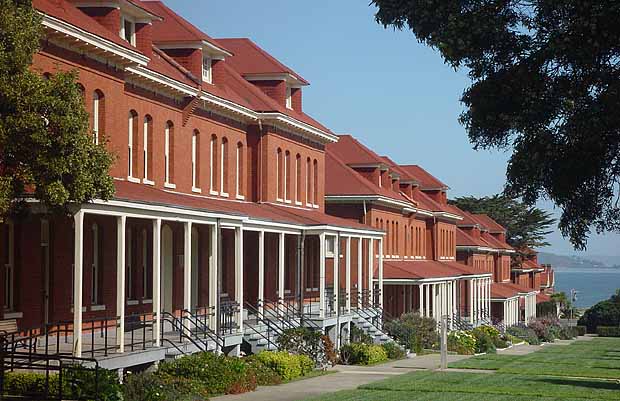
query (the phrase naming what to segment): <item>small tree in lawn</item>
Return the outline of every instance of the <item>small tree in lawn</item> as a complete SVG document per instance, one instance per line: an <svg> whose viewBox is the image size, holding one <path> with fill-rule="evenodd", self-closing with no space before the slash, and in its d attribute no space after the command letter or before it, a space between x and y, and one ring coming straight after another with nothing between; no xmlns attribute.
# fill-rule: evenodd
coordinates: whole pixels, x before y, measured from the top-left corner
<svg viewBox="0 0 620 401"><path fill-rule="evenodd" d="M0 0L0 218L26 210L26 198L35 198L52 211L67 212L69 204L78 204L97 198L106 200L112 198L114 191L113 181L108 173L114 157L105 149L105 141L95 144L88 132L88 115L84 107L84 102L76 81L76 72L55 72L47 78L31 68L34 53L38 51L41 37L41 18L28 0Z"/></svg>

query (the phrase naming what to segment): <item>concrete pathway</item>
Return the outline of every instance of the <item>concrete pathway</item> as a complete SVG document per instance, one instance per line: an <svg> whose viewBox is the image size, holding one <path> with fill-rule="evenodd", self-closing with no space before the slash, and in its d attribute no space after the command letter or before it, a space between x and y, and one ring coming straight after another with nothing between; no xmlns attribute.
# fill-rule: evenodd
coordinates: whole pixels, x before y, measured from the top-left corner
<svg viewBox="0 0 620 401"><path fill-rule="evenodd" d="M236 395L229 395L211 398L214 401L296 401L318 396L322 394L351 389L355 389L359 386L372 382L381 380L394 376L418 370L431 370L438 369L440 364L440 354L430 354L368 367L339 365L333 368L337 373L317 377L276 386L262 386L253 392ZM524 355L540 350L542 346L518 345L498 353L506 355ZM472 356L456 355L448 355L448 363L470 358ZM573 341L557 341L557 346L571 343ZM456 371L479 372L476 370L449 369ZM487 370L481 373L495 373ZM555 346L552 344L544 346Z"/></svg>

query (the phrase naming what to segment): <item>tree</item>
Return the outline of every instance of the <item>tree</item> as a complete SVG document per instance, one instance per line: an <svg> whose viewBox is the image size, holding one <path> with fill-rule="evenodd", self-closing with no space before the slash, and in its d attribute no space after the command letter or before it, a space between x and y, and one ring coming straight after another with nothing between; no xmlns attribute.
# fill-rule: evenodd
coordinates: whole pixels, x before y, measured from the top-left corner
<svg viewBox="0 0 620 401"><path fill-rule="evenodd" d="M32 70L31 66L34 53L38 50L41 37L41 19L28 0L0 0L0 217L27 209L26 198L34 198L53 211L66 211L70 203L78 204L97 198L108 200L114 193L113 181L108 173L114 157L105 149L105 143L98 145L93 143L92 136L88 134L88 115L85 110L83 98L76 81L77 73L73 71L55 73L47 78Z"/></svg>
<svg viewBox="0 0 620 401"><path fill-rule="evenodd" d="M464 91L461 100L466 107L460 118L475 149L499 148L513 150L507 169L506 194L520 196L530 205L541 197L551 199L562 211L558 227L577 249L585 249L591 227L600 232L620 229L620 57L620 3L616 1L556 0L503 1L499 0L371 0L378 8L376 18L379 23L399 29L409 27L420 42L439 51L445 62L456 69L464 68L468 73L473 84Z"/></svg>
<svg viewBox="0 0 620 401"><path fill-rule="evenodd" d="M545 241L545 237L550 233L549 227L555 224L555 219L553 219L549 213L535 207L531 207L520 201L501 194L478 198L473 196L459 197L449 201L461 209L476 214L487 214L506 229L507 233L507 242L512 246L518 249L533 248L538 248L550 245Z"/></svg>
<svg viewBox="0 0 620 401"><path fill-rule="evenodd" d="M585 311L585 312L578 322L579 325L587 326L588 332L595 333L597 326L620 326L620 288L607 300L601 301Z"/></svg>

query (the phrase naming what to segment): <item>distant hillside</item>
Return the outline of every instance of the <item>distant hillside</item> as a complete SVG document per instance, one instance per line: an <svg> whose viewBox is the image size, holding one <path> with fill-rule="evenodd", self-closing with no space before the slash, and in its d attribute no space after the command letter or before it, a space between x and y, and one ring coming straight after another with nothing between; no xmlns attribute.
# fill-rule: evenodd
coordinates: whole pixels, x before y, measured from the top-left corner
<svg viewBox="0 0 620 401"><path fill-rule="evenodd" d="M603 256L593 255L588 255L588 258L574 255L570 256L562 255L546 252L539 252L538 257L539 263L546 264L550 264L555 267L574 268L591 268L620 267L620 257Z"/></svg>

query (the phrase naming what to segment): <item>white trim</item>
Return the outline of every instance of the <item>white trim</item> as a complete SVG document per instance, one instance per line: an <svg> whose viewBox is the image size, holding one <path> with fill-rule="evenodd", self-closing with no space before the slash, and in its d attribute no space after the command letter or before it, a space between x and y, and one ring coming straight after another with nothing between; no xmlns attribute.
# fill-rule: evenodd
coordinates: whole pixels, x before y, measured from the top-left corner
<svg viewBox="0 0 620 401"><path fill-rule="evenodd" d="M136 46L136 23L135 19L126 15L121 15L121 19L119 37L120 35L121 39L126 41L133 46ZM127 32L126 31L125 23L128 23L130 28L130 36L128 40L126 37Z"/></svg>
<svg viewBox="0 0 620 401"><path fill-rule="evenodd" d="M135 306L133 305L138 305L140 304L140 300L136 300L138 299L134 300L128 300L126 301L126 305Z"/></svg>
<svg viewBox="0 0 620 401"><path fill-rule="evenodd" d="M139 178L131 177L133 176L128 176L127 179L127 181L134 183L141 183L141 180Z"/></svg>
<svg viewBox="0 0 620 401"><path fill-rule="evenodd" d="M260 119L266 122L273 121L302 130L327 143L334 143L338 141L338 136L329 132L327 132L300 121L294 118L284 114L272 112L268 112L259 114Z"/></svg>
<svg viewBox="0 0 620 401"><path fill-rule="evenodd" d="M152 181L145 178L145 179L142 180L142 182L143 184L153 186L155 183Z"/></svg>
<svg viewBox="0 0 620 401"><path fill-rule="evenodd" d="M300 87L309 85L301 80L301 79L290 73L282 73L280 74L244 74L244 78L249 81L284 81L293 88L297 88Z"/></svg>
<svg viewBox="0 0 620 401"><path fill-rule="evenodd" d="M286 89L285 104L287 109L293 109L292 100L292 89L291 87L287 85Z"/></svg>
<svg viewBox="0 0 620 401"><path fill-rule="evenodd" d="M19 319L23 318L23 312L5 312L3 316L4 319Z"/></svg>
<svg viewBox="0 0 620 401"><path fill-rule="evenodd" d="M90 311L105 311L106 309L106 305L91 305L90 307Z"/></svg>
<svg viewBox="0 0 620 401"><path fill-rule="evenodd" d="M99 95L96 89L93 93L93 130L94 142L97 146L99 143L99 118L100 118L99 114L100 102Z"/></svg>
<svg viewBox="0 0 620 401"><path fill-rule="evenodd" d="M202 66L201 71L202 69L202 81L206 83L212 84L213 82L212 61L212 57L209 55L205 55L203 52Z"/></svg>
<svg viewBox="0 0 620 401"><path fill-rule="evenodd" d="M195 192L194 189L198 188L197 183L197 175L199 166L197 166L197 154L198 150L197 147L198 135L196 131L193 131L191 141L192 139L191 146L191 161L192 187L192 191Z"/></svg>
<svg viewBox="0 0 620 401"><path fill-rule="evenodd" d="M201 189L200 188L192 187L191 191L194 193L198 193L198 194L202 193Z"/></svg>
<svg viewBox="0 0 620 401"><path fill-rule="evenodd" d="M42 22L43 26L67 35L122 58L132 64L146 66L149 61L149 58L136 51L127 48L70 24L51 16L45 14L38 11L43 17Z"/></svg>
<svg viewBox="0 0 620 401"><path fill-rule="evenodd" d="M166 182L165 184L164 182L164 187L170 189L176 189L176 184L171 184L173 183Z"/></svg>

